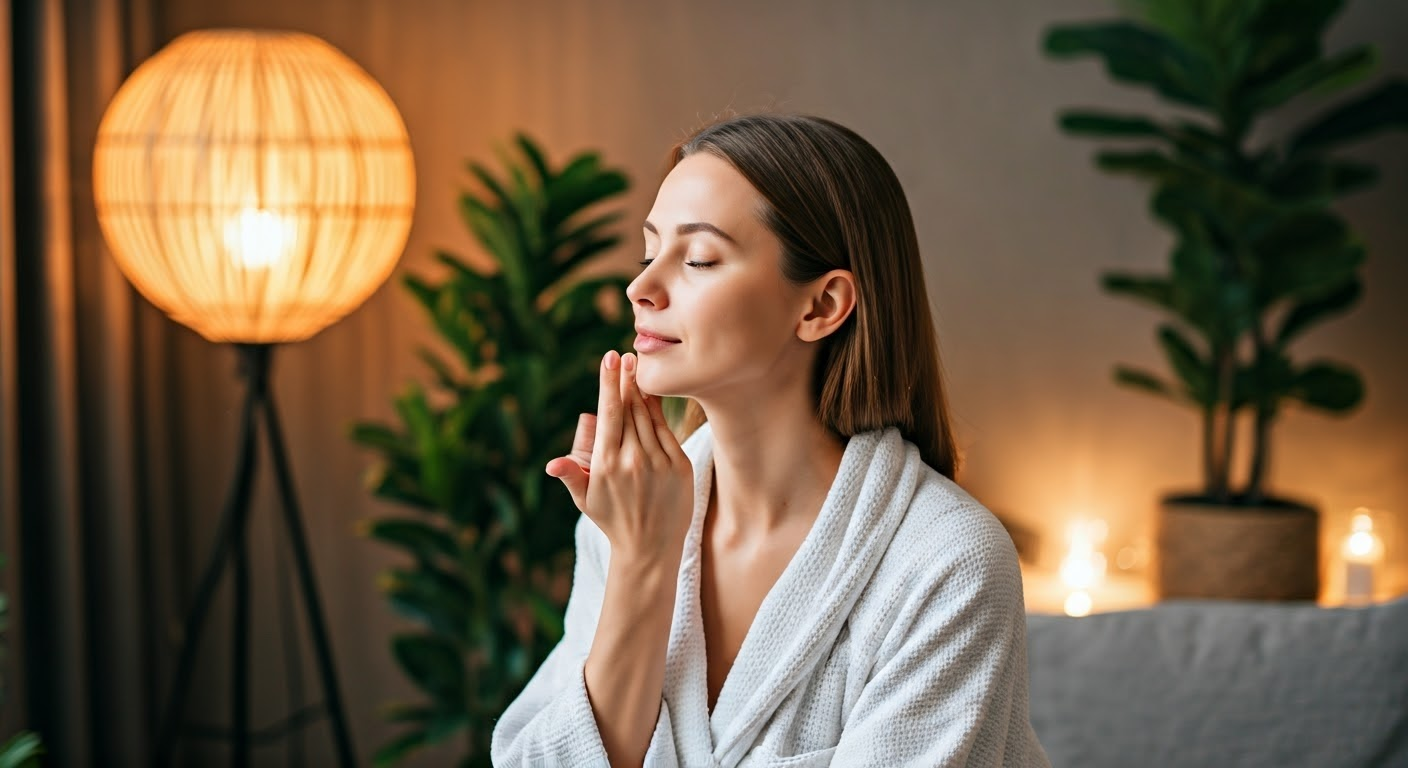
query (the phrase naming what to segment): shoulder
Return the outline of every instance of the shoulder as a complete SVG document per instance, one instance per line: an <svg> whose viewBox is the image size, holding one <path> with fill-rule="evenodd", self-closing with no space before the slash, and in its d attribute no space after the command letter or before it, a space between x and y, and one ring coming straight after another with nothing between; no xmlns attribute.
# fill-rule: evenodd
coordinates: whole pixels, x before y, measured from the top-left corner
<svg viewBox="0 0 1408 768"><path fill-rule="evenodd" d="M980 613L991 616L1020 617L1024 611L1020 569L1012 539L993 513L953 481L928 467L882 559L867 594L858 606L856 620L886 634L895 629L913 628L914 624L956 620L959 616Z"/></svg>
<svg viewBox="0 0 1408 768"><path fill-rule="evenodd" d="M1009 534L995 515L954 481L927 467L927 472L920 482L886 557L900 564L920 565L933 576L941 576L955 569L989 578L1007 577L1020 578L1015 548Z"/></svg>

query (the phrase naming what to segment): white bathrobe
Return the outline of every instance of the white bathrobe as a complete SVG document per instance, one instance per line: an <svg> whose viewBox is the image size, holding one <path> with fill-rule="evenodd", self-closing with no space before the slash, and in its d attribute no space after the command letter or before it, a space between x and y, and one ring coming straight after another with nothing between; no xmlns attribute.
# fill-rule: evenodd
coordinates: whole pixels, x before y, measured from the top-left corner
<svg viewBox="0 0 1408 768"><path fill-rule="evenodd" d="M683 445L695 471L695 506L680 568L660 712L644 764L652 768L754 768L952 766L1049 766L1029 722L1024 607L1019 567L1011 540L992 514L955 484L922 462L917 448L892 428L852 436L815 524L759 608L711 713L707 705L705 640L699 598L702 530L713 478L713 438L707 423ZM492 742L493 765L573 768L609 765L586 690L583 671L602 605L610 542L585 515L577 526L577 562L562 640L497 723Z"/></svg>

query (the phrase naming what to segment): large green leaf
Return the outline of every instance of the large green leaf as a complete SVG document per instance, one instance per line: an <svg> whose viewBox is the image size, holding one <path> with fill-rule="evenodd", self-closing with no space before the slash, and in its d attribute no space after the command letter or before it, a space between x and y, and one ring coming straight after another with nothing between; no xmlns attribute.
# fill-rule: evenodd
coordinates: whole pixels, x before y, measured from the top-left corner
<svg viewBox="0 0 1408 768"><path fill-rule="evenodd" d="M1330 294L1355 276L1364 259L1364 251L1352 238L1352 234L1343 219L1328 210L1314 210L1281 217L1265 232L1258 233L1252 245L1259 260L1260 272L1257 276L1258 305L1264 307L1282 299L1311 300Z"/></svg>
<svg viewBox="0 0 1408 768"><path fill-rule="evenodd" d="M1249 95L1249 109L1255 112L1267 111L1280 106L1298 96L1309 93L1328 93L1357 84L1369 76L1378 65L1377 55L1372 48L1365 46L1350 50L1328 59L1315 59L1275 81L1267 84Z"/></svg>
<svg viewBox="0 0 1408 768"><path fill-rule="evenodd" d="M1370 187L1378 181L1379 172L1376 166L1352 161L1328 160L1318 156L1311 155L1279 166L1266 180L1266 191L1278 203L1284 205L1325 205L1338 198Z"/></svg>
<svg viewBox="0 0 1408 768"><path fill-rule="evenodd" d="M1150 201L1150 210L1156 218L1165 222L1183 238L1206 244L1210 247L1228 241L1227 232L1230 228L1227 218L1236 214L1236 206L1220 205L1212 197L1213 191L1204 186L1185 184L1160 184Z"/></svg>
<svg viewBox="0 0 1408 768"><path fill-rule="evenodd" d="M1096 110L1072 110L1060 114L1059 125L1062 130L1073 135L1113 138L1117 139L1136 138L1165 138L1166 134L1162 126L1155 121L1141 115L1125 115Z"/></svg>
<svg viewBox="0 0 1408 768"><path fill-rule="evenodd" d="M1334 413L1344 413L1353 409L1363 400L1364 386L1361 378L1355 371L1344 365L1322 361L1310 364L1297 374L1290 396L1309 407Z"/></svg>
<svg viewBox="0 0 1408 768"><path fill-rule="evenodd" d="M1256 319L1252 284L1237 277L1233 255L1204 242L1183 239L1176 247L1171 257L1173 301L1182 317L1211 341L1223 345L1230 345L1237 336L1252 326Z"/></svg>
<svg viewBox="0 0 1408 768"><path fill-rule="evenodd" d="M384 424L369 422L361 422L353 425L350 431L350 435L353 441L366 447L375 449L392 458L414 458L416 455L413 444L409 443L403 435Z"/></svg>
<svg viewBox="0 0 1408 768"><path fill-rule="evenodd" d="M392 768L415 752L426 746L425 731L419 728L403 732L381 746L373 757L373 768Z"/></svg>
<svg viewBox="0 0 1408 768"><path fill-rule="evenodd" d="M451 535L440 528L416 519L400 518L386 518L370 522L366 527L365 533L369 537L400 548L406 551L418 560L432 562L441 557L452 559L458 557L459 551Z"/></svg>
<svg viewBox="0 0 1408 768"><path fill-rule="evenodd" d="M46 753L39 736L31 732L22 732L13 736L0 747L0 768L38 768L40 757Z"/></svg>
<svg viewBox="0 0 1408 768"><path fill-rule="evenodd" d="M1044 49L1051 57L1064 58L1086 55L1097 55L1102 59L1108 73L1115 79L1123 82L1151 87L1169 100L1194 107L1211 108L1215 105L1215 94L1208 88L1212 72L1207 62L1158 31L1129 22L1116 21L1099 23L1057 26L1049 30L1044 41Z"/></svg>
<svg viewBox="0 0 1408 768"><path fill-rule="evenodd" d="M1232 406L1234 410L1253 405L1263 410L1274 411L1278 403L1292 391L1296 376L1291 362L1282 351L1273 346L1259 350L1251 365L1239 366L1235 376Z"/></svg>
<svg viewBox="0 0 1408 768"><path fill-rule="evenodd" d="M1246 13L1246 22L1235 32L1249 45L1251 52L1245 72L1247 79L1255 85L1276 80L1322 55L1321 39L1334 17L1341 11L1343 0L1220 0L1219 5L1241 7Z"/></svg>
<svg viewBox="0 0 1408 768"><path fill-rule="evenodd" d="M409 435L420 458L420 485L426 495L441 505L447 504L452 488L452 472L451 459L440 439L436 424L436 419L422 389L413 383L404 395L395 400L397 410L407 427Z"/></svg>
<svg viewBox="0 0 1408 768"><path fill-rule="evenodd" d="M1342 285L1319 298L1297 302L1286 315L1276 335L1276 344L1284 345L1298 336L1315 324L1349 310L1360 298L1362 291L1362 284L1357 277L1346 281Z"/></svg>
<svg viewBox="0 0 1408 768"><path fill-rule="evenodd" d="M564 246L580 245L605 239L610 236L604 231L615 226L623 217L623 212L613 211L589 219L583 223L574 225L567 232L559 234L550 247L555 254ZM565 259L567 254L563 254L556 260L560 263Z"/></svg>
<svg viewBox="0 0 1408 768"><path fill-rule="evenodd" d="M624 294L627 284L627 279L614 275L581 280L573 284L558 296L547 309L546 313L555 328L565 330L600 325L603 319L598 306L604 292L617 292Z"/></svg>
<svg viewBox="0 0 1408 768"><path fill-rule="evenodd" d="M463 584L462 577L422 563L415 570L392 569L387 572L384 589L393 607L403 616L426 624L437 633L460 642L469 642L468 632L475 604L467 587Z"/></svg>
<svg viewBox="0 0 1408 768"><path fill-rule="evenodd" d="M442 636L431 634L401 634L392 639L393 654L408 678L429 695L441 707L462 710L466 699L466 675L460 647Z"/></svg>
<svg viewBox="0 0 1408 768"><path fill-rule="evenodd" d="M390 463L383 463L370 469L367 476L367 487L376 497L428 512L434 512L439 510L435 502L425 494L419 482L419 467L418 462L407 468L398 467Z"/></svg>
<svg viewBox="0 0 1408 768"><path fill-rule="evenodd" d="M1171 311L1176 310L1173 300L1172 286L1166 278L1130 275L1122 273L1107 273L1102 278L1102 286L1109 293L1126 296L1153 306Z"/></svg>
<svg viewBox="0 0 1408 768"><path fill-rule="evenodd" d="M1217 401L1211 362L1200 356L1191 343L1174 326L1164 325L1159 328L1159 341L1173 369L1180 379L1187 397L1194 402L1206 406L1211 406Z"/></svg>
<svg viewBox="0 0 1408 768"><path fill-rule="evenodd" d="M1165 381L1153 373L1143 370L1121 365L1116 367L1114 378L1117 383L1131 388L1178 402L1184 399Z"/></svg>
<svg viewBox="0 0 1408 768"><path fill-rule="evenodd" d="M1391 129L1401 130L1408 129L1408 80L1392 79L1355 100L1332 107L1295 135L1288 145L1293 154L1320 152Z"/></svg>
<svg viewBox="0 0 1408 768"><path fill-rule="evenodd" d="M536 174L541 185L545 188L553 176L548 163L539 145L527 135L521 133L515 136L515 142L520 150L529 161Z"/></svg>

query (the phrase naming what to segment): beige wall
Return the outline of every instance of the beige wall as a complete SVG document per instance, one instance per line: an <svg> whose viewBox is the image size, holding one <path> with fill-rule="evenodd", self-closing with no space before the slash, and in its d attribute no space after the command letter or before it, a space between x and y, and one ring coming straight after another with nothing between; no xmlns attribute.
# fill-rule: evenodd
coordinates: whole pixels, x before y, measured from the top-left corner
<svg viewBox="0 0 1408 768"><path fill-rule="evenodd" d="M1168 240L1144 213L1144 188L1094 172L1088 145L1060 136L1052 125L1057 108L1075 103L1147 107L1147 98L1113 87L1094 63L1058 64L1042 59L1037 42L1049 22L1106 15L1112 4L1037 0L934 2L783 2L388 0L240 0L164 0L166 32L225 25L293 28L319 34L358 61L384 85L405 116L416 154L419 207L401 271L427 269L433 249L474 250L453 206L466 156L491 161L491 146L524 128L558 154L591 146L626 168L637 185L628 201L631 221L647 211L668 145L723 110L784 110L822 113L858 129L889 158L904 184L917 220L967 467L961 479L986 504L1045 532L1050 563L1064 521L1080 514L1108 517L1113 548L1147 538L1155 497L1197 481L1197 424L1193 414L1114 387L1109 374L1114 361L1162 365L1153 343L1155 314L1101 294L1096 277L1103 268L1160 269ZM415 344L432 338L404 291L388 286L351 317L305 344L280 351L276 380L361 750L367 754L389 732L376 718L377 703L407 691L385 649L396 620L373 590L374 573L391 560L385 551L351 536L354 521L382 511L361 489L360 474L369 460L343 437L355 418L389 416L391 394L424 373L412 355ZM1363 155L1381 163L1386 182L1344 207L1371 246L1367 296L1357 312L1314 333L1301 354L1329 354L1358 365L1368 379L1368 402L1347 420L1290 412L1275 440L1274 489L1321 501L1328 531L1341 531L1349 509L1363 503L1387 510L1400 590L1408 586L1408 306L1407 137L1365 145ZM190 337L182 341L189 457L189 504L213 517L228 479L237 400L231 355ZM1408 4L1360 0L1336 28L1335 41L1375 41L1392 73L1408 74ZM194 527L196 558L203 556L211 523L205 518ZM631 229L619 260L628 269L640 237ZM262 695L275 707L280 689L271 685ZM272 633L260 649L274 652Z"/></svg>

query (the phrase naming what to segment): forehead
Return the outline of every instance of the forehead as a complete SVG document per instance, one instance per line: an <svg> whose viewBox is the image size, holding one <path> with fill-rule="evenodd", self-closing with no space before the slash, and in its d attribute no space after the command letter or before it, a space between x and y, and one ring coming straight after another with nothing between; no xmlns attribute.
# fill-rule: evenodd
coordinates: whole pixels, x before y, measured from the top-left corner
<svg viewBox="0 0 1408 768"><path fill-rule="evenodd" d="M728 225L738 228L760 224L758 214L762 209L763 199L742 174L726 161L707 153L697 153L684 159L673 168L662 183L649 217L657 228L696 221L704 221L728 229Z"/></svg>

